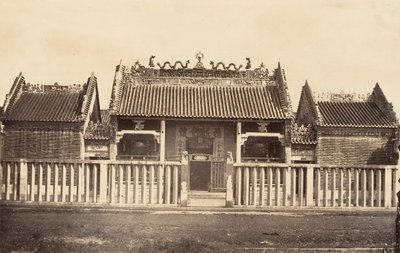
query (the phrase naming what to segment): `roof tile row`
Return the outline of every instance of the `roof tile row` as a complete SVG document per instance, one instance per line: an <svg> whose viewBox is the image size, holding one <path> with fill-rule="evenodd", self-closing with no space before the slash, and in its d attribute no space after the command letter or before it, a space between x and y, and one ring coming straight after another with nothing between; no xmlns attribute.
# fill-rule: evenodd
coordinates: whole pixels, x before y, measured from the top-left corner
<svg viewBox="0 0 400 253"><path fill-rule="evenodd" d="M210 118L265 119L282 119L287 118L281 104L277 86L230 86L170 85L154 84L152 85L124 85L122 88L121 97L118 115L152 117Z"/></svg>

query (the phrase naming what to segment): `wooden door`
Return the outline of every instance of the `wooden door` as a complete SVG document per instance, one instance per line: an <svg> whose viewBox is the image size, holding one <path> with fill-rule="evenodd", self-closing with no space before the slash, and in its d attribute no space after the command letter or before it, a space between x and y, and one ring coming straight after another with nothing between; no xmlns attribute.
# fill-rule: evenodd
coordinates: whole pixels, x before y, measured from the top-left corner
<svg viewBox="0 0 400 253"><path fill-rule="evenodd" d="M211 191L223 191L226 189L225 182L226 181L225 174L226 176L225 169L225 162L224 158L218 157L212 157L211 166Z"/></svg>

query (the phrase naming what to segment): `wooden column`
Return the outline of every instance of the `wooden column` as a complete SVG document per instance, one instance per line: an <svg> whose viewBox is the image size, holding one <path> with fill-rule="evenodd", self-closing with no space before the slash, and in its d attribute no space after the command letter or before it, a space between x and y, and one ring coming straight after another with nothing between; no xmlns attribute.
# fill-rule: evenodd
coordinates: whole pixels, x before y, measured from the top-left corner
<svg viewBox="0 0 400 253"><path fill-rule="evenodd" d="M100 163L99 184L99 197L98 202L101 203L106 203L107 201L107 178L108 166L107 162L102 162Z"/></svg>
<svg viewBox="0 0 400 253"><path fill-rule="evenodd" d="M28 166L26 160L21 159L20 162L20 175L19 194L19 200L22 201L27 201L28 189ZM49 175L48 176L49 178Z"/></svg>
<svg viewBox="0 0 400 253"><path fill-rule="evenodd" d="M265 193L264 195L265 189L265 167L261 167L260 170L260 205L263 206L264 206L265 202ZM287 173L285 173L286 177L288 177ZM286 197L287 199L287 196Z"/></svg>
<svg viewBox="0 0 400 253"><path fill-rule="evenodd" d="M241 205L242 201L242 168L240 167L236 167L236 203L239 207Z"/></svg>
<svg viewBox="0 0 400 253"><path fill-rule="evenodd" d="M353 206L352 205L352 190L351 183L352 185L351 174L351 169L349 168L345 171L347 172L346 185L347 192L346 193L346 201L347 207Z"/></svg>
<svg viewBox="0 0 400 253"><path fill-rule="evenodd" d="M355 206L358 207L359 205L359 169L355 169L354 172L354 177L355 193Z"/></svg>
<svg viewBox="0 0 400 253"><path fill-rule="evenodd" d="M283 168L283 194L282 199L283 197L283 201L282 205L284 206L288 206L288 198L290 194L290 185L291 187L290 178L290 173L291 169L289 165L287 168Z"/></svg>
<svg viewBox="0 0 400 253"><path fill-rule="evenodd" d="M147 189L147 169L146 165L142 165L142 196L142 204L147 204L148 200Z"/></svg>
<svg viewBox="0 0 400 253"><path fill-rule="evenodd" d="M324 180L323 197L323 206L326 207L328 206L328 192L329 180L328 182L329 178L329 168L325 168L324 170L323 168L324 174Z"/></svg>
<svg viewBox="0 0 400 253"><path fill-rule="evenodd" d="M149 199L150 197L149 203L152 204L154 203L154 194L155 196L154 191L154 165L150 165L149 172L149 196L150 194ZM174 182L174 184L177 184L177 182Z"/></svg>
<svg viewBox="0 0 400 253"><path fill-rule="evenodd" d="M127 174L126 179L126 190L125 195L126 199L126 203L130 203L131 195L131 172L132 166L130 165L126 165L126 170Z"/></svg>
<svg viewBox="0 0 400 253"><path fill-rule="evenodd" d="M303 206L304 204L304 198L303 194L304 190L304 169L302 168L300 168L299 173L299 180L298 189L299 199L298 197L299 201L299 206Z"/></svg>
<svg viewBox="0 0 400 253"><path fill-rule="evenodd" d="M255 167L253 167L252 172L252 192L253 196L252 197L253 201L252 203L255 207L257 204L257 195L258 197L257 190L257 168Z"/></svg>
<svg viewBox="0 0 400 253"><path fill-rule="evenodd" d="M59 190L58 184L59 178L59 166L56 162L54 165L54 179L53 192L54 196L53 200L54 202L58 202ZM34 175L34 168L32 164L32 172ZM32 196L31 199L33 202Z"/></svg>
<svg viewBox="0 0 400 253"><path fill-rule="evenodd" d="M291 206L296 206L297 204L296 188L297 188L296 180L297 176L296 175L297 171L296 168L292 168L291 175Z"/></svg>
<svg viewBox="0 0 400 253"><path fill-rule="evenodd" d="M166 129L165 124L165 120L161 120L160 135L160 160L161 162L165 161L165 131Z"/></svg>
<svg viewBox="0 0 400 253"><path fill-rule="evenodd" d="M315 187L316 197L316 206L320 206L321 205L320 200L321 202L321 193L320 189L321 183L321 168L316 168L316 183Z"/></svg>
<svg viewBox="0 0 400 253"><path fill-rule="evenodd" d="M3 165L1 161L1 158L0 161L0 200L4 199L3 198L3 185L5 182L4 183L3 169ZM0 157L1 155L1 149L0 151Z"/></svg>
<svg viewBox="0 0 400 253"><path fill-rule="evenodd" d="M336 191L336 168L332 168L331 171L331 206L334 207L335 207L336 203L336 193L335 195Z"/></svg>
<svg viewBox="0 0 400 253"><path fill-rule="evenodd" d="M386 167L384 171L384 207L389 208L387 207L391 207L392 195L392 170L390 167Z"/></svg>
<svg viewBox="0 0 400 253"><path fill-rule="evenodd" d="M84 163L79 163L81 164L77 164L78 181L77 182L77 201L78 203L82 201L82 194L84 191L83 192L84 182L83 172L84 168Z"/></svg>
<svg viewBox="0 0 400 253"><path fill-rule="evenodd" d="M75 164L71 164L70 169L70 174L69 191L69 202L73 202L74 200L74 190L73 192L74 184L74 168Z"/></svg>
<svg viewBox="0 0 400 253"><path fill-rule="evenodd" d="M272 194L273 186L272 188L273 179L273 172L271 167L268 167L267 170L268 189L267 205L270 206L272 206L273 192Z"/></svg>
<svg viewBox="0 0 400 253"><path fill-rule="evenodd" d="M5 192L5 200L10 200L10 189L9 189L11 182L10 177L11 179L11 167L9 162L7 162L6 165L5 170L6 168L6 175Z"/></svg>
<svg viewBox="0 0 400 253"><path fill-rule="evenodd" d="M306 183L306 206L313 206L313 193L314 175L314 169L311 164L307 166Z"/></svg>
<svg viewBox="0 0 400 253"><path fill-rule="evenodd" d="M369 200L370 206L370 207L374 207L374 191L375 193L374 184L374 171L372 168L369 172L369 194L370 202Z"/></svg>
<svg viewBox="0 0 400 253"><path fill-rule="evenodd" d="M242 127L241 122L237 122L237 128L236 126L237 131L236 144L236 163L241 163L241 154L242 136Z"/></svg>
<svg viewBox="0 0 400 253"><path fill-rule="evenodd" d="M42 193L43 177L43 166L41 162L39 165L39 174L38 191L38 200L39 202L42 201L42 197L43 191ZM63 203L65 201L64 199ZM15 181L14 183L16 183Z"/></svg>
<svg viewBox="0 0 400 253"><path fill-rule="evenodd" d="M123 203L123 190L122 192L123 181L124 169L124 165L120 164L116 166L118 166L118 203Z"/></svg>
<svg viewBox="0 0 400 253"><path fill-rule="evenodd" d="M97 174L98 166L99 165L95 164L93 166L93 203L96 203L97 201Z"/></svg>
<svg viewBox="0 0 400 253"><path fill-rule="evenodd" d="M343 182L344 177L343 170L342 168L339 168L339 185L338 200L338 204L341 208L342 207L344 202L343 199L344 190L343 187L344 187Z"/></svg>
<svg viewBox="0 0 400 253"><path fill-rule="evenodd" d="M180 202L181 206L187 206L188 204L188 199L189 183L190 177L189 173L188 160L188 155L186 151L184 151L182 155L181 162L181 200ZM163 167L159 170L159 189L158 187L159 193L159 204L163 203L162 202L162 198L161 196L162 192L161 177L162 179L161 169L163 170Z"/></svg>
<svg viewBox="0 0 400 253"><path fill-rule="evenodd" d="M45 199L48 203L50 200L50 193L51 189L50 191L51 185L51 169L50 164L46 164L46 184L45 195Z"/></svg>
<svg viewBox="0 0 400 253"><path fill-rule="evenodd" d="M377 206L380 207L382 206L382 170L380 169L378 169L377 172L378 173L377 178Z"/></svg>
<svg viewBox="0 0 400 253"><path fill-rule="evenodd" d="M361 174L361 190L362 194L361 205L364 207L366 207L367 199L367 183L366 170L364 169L362 169Z"/></svg>
<svg viewBox="0 0 400 253"><path fill-rule="evenodd" d="M165 204L170 204L171 202L171 166L167 165L166 167L165 176Z"/></svg>
<svg viewBox="0 0 400 253"><path fill-rule="evenodd" d="M275 184L276 182L275 187L276 191L275 192L275 205L278 206L280 205L280 168L278 167L279 168L275 168Z"/></svg>
<svg viewBox="0 0 400 253"><path fill-rule="evenodd" d="M134 203L137 204L139 203L139 173L140 167L137 165L135 165L134 168Z"/></svg>
<svg viewBox="0 0 400 253"><path fill-rule="evenodd" d="M163 191L163 174L164 169L163 165L159 165L157 169L157 202L158 204L162 204L163 202L163 197L162 199ZM181 186L181 204L183 199L182 194L184 190L188 190L186 189L187 188L183 189L184 185L182 183ZM181 170L183 174L183 163ZM187 192L186 194L186 201L187 199ZM181 181L182 179L182 174L181 176ZM186 188L186 185L185 186ZM186 204L187 206L187 203Z"/></svg>
<svg viewBox="0 0 400 253"><path fill-rule="evenodd" d="M230 152L228 152L226 158L226 207L232 207L234 206L233 191L233 169L234 171L232 153Z"/></svg>
<svg viewBox="0 0 400 253"><path fill-rule="evenodd" d="M90 164L86 164L85 167L85 202L89 202L90 200Z"/></svg>
<svg viewBox="0 0 400 253"><path fill-rule="evenodd" d="M173 204L178 204L178 174L179 174L178 170L178 166L174 165L176 166L173 166L172 177L172 198Z"/></svg>
<svg viewBox="0 0 400 253"><path fill-rule="evenodd" d="M244 190L243 195L244 205L247 206L249 205L249 167L245 167L244 170L244 185L243 183Z"/></svg>

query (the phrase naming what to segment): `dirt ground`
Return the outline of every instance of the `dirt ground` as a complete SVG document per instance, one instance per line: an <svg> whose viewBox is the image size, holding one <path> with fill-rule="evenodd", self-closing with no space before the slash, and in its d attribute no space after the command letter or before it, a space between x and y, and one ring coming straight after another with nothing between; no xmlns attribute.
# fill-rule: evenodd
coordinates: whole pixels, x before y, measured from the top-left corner
<svg viewBox="0 0 400 253"><path fill-rule="evenodd" d="M387 211L365 211L353 212L292 210L270 211L229 212L196 210L133 210L71 209L47 208L12 208L2 206L0 210L0 244L1 252L20 251L53 252L233 252L251 251L256 252L271 252L281 249L283 253L287 248L394 248L395 236L395 212Z"/></svg>

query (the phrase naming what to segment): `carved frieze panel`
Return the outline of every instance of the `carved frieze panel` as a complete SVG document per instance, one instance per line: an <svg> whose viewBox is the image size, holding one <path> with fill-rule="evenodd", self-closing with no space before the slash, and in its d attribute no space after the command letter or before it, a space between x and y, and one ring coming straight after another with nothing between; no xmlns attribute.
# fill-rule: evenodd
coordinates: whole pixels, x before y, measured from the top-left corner
<svg viewBox="0 0 400 253"><path fill-rule="evenodd" d="M205 149L206 150L210 147L214 156L220 157L224 157L224 140L223 127L219 126L199 125L183 125L176 128L176 151L177 155L181 156L183 151L187 151L188 147L188 141L191 146L197 146L199 150Z"/></svg>

